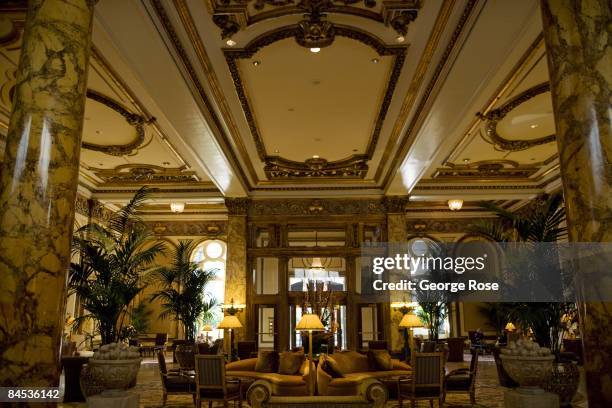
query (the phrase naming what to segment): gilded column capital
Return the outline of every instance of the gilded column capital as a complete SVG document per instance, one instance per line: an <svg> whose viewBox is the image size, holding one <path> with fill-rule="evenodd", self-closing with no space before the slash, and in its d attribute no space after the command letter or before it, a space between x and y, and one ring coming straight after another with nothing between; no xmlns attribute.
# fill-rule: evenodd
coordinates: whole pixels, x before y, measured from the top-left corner
<svg viewBox="0 0 612 408"><path fill-rule="evenodd" d="M392 214L395 213L404 213L407 205L409 201L409 196L384 196L383 203L387 212Z"/></svg>
<svg viewBox="0 0 612 408"><path fill-rule="evenodd" d="M249 208L250 203L250 199L242 197L236 198L231 198L227 197L229 198L225 198L225 204L228 210L228 215L242 215L246 216Z"/></svg>

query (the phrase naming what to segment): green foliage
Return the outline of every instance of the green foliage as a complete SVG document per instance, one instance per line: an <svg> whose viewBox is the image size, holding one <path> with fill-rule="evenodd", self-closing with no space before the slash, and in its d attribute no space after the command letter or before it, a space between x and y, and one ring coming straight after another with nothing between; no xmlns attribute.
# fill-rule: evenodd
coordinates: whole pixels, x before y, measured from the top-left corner
<svg viewBox="0 0 612 408"><path fill-rule="evenodd" d="M150 279L160 286L160 290L154 293L151 299L160 299L162 303L162 312L159 317L163 319L170 317L183 324L185 340L194 341L197 322L201 319L210 320L219 303L209 294L205 294L205 287L215 276L217 270L210 270L206 271L199 268L198 264L190 260L191 254L195 248L194 241L184 240L179 242L171 254L172 261L170 266L159 268L150 274Z"/></svg>
<svg viewBox="0 0 612 408"><path fill-rule="evenodd" d="M113 214L106 225L91 223L79 229L73 239L73 253L79 261L71 263L69 274L69 290L76 295L87 312L76 320L77 325L88 319L94 320L97 329L101 336L103 345L117 341L122 330L128 304L145 288L141 277L153 270L155 257L164 251L164 245L156 239L135 214L150 195L151 189L144 187L137 191L129 203Z"/></svg>
<svg viewBox="0 0 612 408"><path fill-rule="evenodd" d="M146 302L141 302L137 305L129 312L131 324L135 330L137 334L142 334L147 333L150 325L150 320L152 312L147 306Z"/></svg>

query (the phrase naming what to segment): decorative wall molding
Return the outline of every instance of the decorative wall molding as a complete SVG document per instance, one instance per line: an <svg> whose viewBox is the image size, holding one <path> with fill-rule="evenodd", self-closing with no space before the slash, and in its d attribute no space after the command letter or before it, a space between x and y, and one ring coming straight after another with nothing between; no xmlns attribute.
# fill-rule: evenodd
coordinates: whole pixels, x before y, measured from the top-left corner
<svg viewBox="0 0 612 408"><path fill-rule="evenodd" d="M238 60L251 58L256 52L265 47L278 41L295 36L299 28L296 24L268 32L251 41L245 48L239 49L227 48L223 49L233 82L260 159L265 163L265 171L269 179L294 178L292 179L333 178L357 179L365 177L368 169L367 162L372 158L378 142L383 123L385 119L405 60L406 46L387 46L377 38L369 34L347 26L335 26L334 35L346 37L360 42L373 48L380 56L394 56L393 66L366 151L362 154L357 154L341 160L330 162L324 159L310 159L304 162L293 161L277 156L270 156L267 152L242 80L238 66Z"/></svg>
<svg viewBox="0 0 612 408"><path fill-rule="evenodd" d="M434 218L430 219L408 220L406 223L407 232L413 235L421 235L435 233L462 233L469 232L473 226L480 222L483 218L457 218L449 219Z"/></svg>
<svg viewBox="0 0 612 408"><path fill-rule="evenodd" d="M199 181L196 173L192 171L188 171L183 168L167 168L153 165L143 164L127 164L118 166L113 169L100 169L90 168L96 176L103 180L108 185L154 184L177 183L194 183Z"/></svg>
<svg viewBox="0 0 612 408"><path fill-rule="evenodd" d="M532 147L554 142L556 138L555 134L530 140L513 140L505 139L497 133L497 124L511 111L522 104L543 93L550 92L550 84L546 82L528 89L510 100L498 108L483 114L479 112L476 116L486 121L485 126L485 131L492 144L505 151L520 151L528 149Z"/></svg>
<svg viewBox="0 0 612 408"><path fill-rule="evenodd" d="M227 223L224 221L148 221L144 223L158 236L195 236L217 238L225 236L227 232Z"/></svg>
<svg viewBox="0 0 612 408"><path fill-rule="evenodd" d="M247 198L225 198L225 204L228 210L228 215L232 216L233 215L238 215L242 216L247 215L251 200Z"/></svg>
<svg viewBox="0 0 612 408"><path fill-rule="evenodd" d="M526 166L510 160L486 160L467 164L446 163L447 168L438 168L431 177L435 179L444 179L444 178L456 180L457 178L476 179L484 180L489 179L507 179L511 180L517 178L522 178L527 179L538 171L539 167L530 165Z"/></svg>
<svg viewBox="0 0 612 408"><path fill-rule="evenodd" d="M144 124L151 123L156 118L146 119L140 115L131 112L118 102L96 91L89 89L87 92L87 98L91 99L104 105L120 114L128 123L136 129L136 138L132 141L126 144L120 145L104 145L82 142L82 147L85 149L102 152L114 156L120 156L129 154L140 147L144 142L145 137L144 132Z"/></svg>
<svg viewBox="0 0 612 408"><path fill-rule="evenodd" d="M371 20L392 28L400 35L406 35L410 23L416 19L421 3L417 0L380 1L372 0L244 0L208 0L210 8L213 14L213 21L221 30L221 37L225 39L235 34L240 30L262 21L288 15L301 15L305 17L302 21L309 23L308 26L312 26L312 22L326 22L333 31L334 25L330 22L326 21L325 16L331 14L346 14ZM310 33L313 31L307 30L303 33ZM376 7L379 3L381 7Z"/></svg>
<svg viewBox="0 0 612 408"><path fill-rule="evenodd" d="M384 207L388 213L405 213L409 200L409 196L386 196L383 200Z"/></svg>
<svg viewBox="0 0 612 408"><path fill-rule="evenodd" d="M332 215L382 215L386 213L386 208L382 199L272 199L268 200L253 200L248 209L248 214L251 217L264 216L309 216Z"/></svg>
<svg viewBox="0 0 612 408"><path fill-rule="evenodd" d="M112 216L113 212L107 208L100 202L94 199L89 199L85 197L80 194L77 194L75 205L75 211L91 220L95 220L101 222L107 222Z"/></svg>

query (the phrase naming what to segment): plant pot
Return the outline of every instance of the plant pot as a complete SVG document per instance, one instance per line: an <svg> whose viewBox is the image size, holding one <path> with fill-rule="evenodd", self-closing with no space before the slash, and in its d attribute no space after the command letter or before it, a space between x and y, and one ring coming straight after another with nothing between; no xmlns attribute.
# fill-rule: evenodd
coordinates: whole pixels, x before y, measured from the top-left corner
<svg viewBox="0 0 612 408"><path fill-rule="evenodd" d="M125 390L135 386L138 372L142 359L138 358L136 359L114 360L109 360L89 359L88 363L81 369L80 380L81 390L86 397L104 392Z"/></svg>
<svg viewBox="0 0 612 408"><path fill-rule="evenodd" d="M175 356L177 361L179 365L182 370L195 370L195 354L197 353L197 349L195 343L186 343L184 344L178 344L175 349Z"/></svg>
<svg viewBox="0 0 612 408"><path fill-rule="evenodd" d="M519 384L518 392L527 393L540 393L544 391L542 387L546 385L552 374L552 364L555 357L553 355L541 356L519 356L515 355L501 354L500 357L505 370L512 380Z"/></svg>
<svg viewBox="0 0 612 408"><path fill-rule="evenodd" d="M577 393L580 375L576 362L559 362L553 364L552 370L552 374L545 387L546 391L552 392L558 395L560 400L560 405L563 407L567 407L571 406L571 402Z"/></svg>

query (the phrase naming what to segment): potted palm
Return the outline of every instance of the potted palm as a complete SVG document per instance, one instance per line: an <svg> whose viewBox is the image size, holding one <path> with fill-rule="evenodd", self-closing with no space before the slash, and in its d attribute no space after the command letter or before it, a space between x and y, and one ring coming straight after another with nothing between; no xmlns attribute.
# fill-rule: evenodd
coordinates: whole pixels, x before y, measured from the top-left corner
<svg viewBox="0 0 612 408"><path fill-rule="evenodd" d="M150 280L158 285L160 289L152 295L152 300L159 299L161 302L162 312L159 317L160 319L172 318L182 325L185 344L176 345L175 354L180 366L186 369L193 368L194 362L196 327L199 320L211 320L218 304L214 297L205 292L206 285L215 277L216 270L202 270L197 263L191 261L190 257L195 247L195 243L190 240L181 240L171 252L171 262L169 266L158 268L150 274Z"/></svg>
<svg viewBox="0 0 612 408"><path fill-rule="evenodd" d="M126 388L135 383L140 360L136 349L118 344L126 319L128 306L145 287L142 276L148 274L155 266L154 261L157 255L164 251L164 247L145 226L135 214L152 192L146 186L137 191L129 203L111 216L107 224L91 223L79 229L73 239L73 253L79 261L71 263L69 274L69 291L76 294L86 312L77 318L75 323L77 327L87 320L92 320L101 337L102 345L90 360L86 368L82 373L82 386L86 395L109 389Z"/></svg>
<svg viewBox="0 0 612 408"><path fill-rule="evenodd" d="M563 405L570 404L578 388L579 372L574 363L559 360L559 354L567 317L575 314L575 303L534 302L526 303L504 304L507 314L507 321L513 321L524 333L531 332L535 340L540 346L550 350L555 358L553 369L545 388L558 394ZM550 195L544 195L526 210L514 213L489 203L482 203L483 207L497 214L497 220L480 222L473 227L474 232L497 242L524 242L528 243L559 242L567 237L566 219L562 193L557 193ZM549 258L546 263L554 266L553 260L559 255L552 251L537 251L532 258ZM542 286L533 283L542 277L534 276L526 284L532 287ZM559 275L559 287L552 290L562 290L564 276ZM550 279L545 283L550 286ZM529 262L525 265L529 268Z"/></svg>

